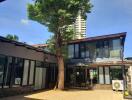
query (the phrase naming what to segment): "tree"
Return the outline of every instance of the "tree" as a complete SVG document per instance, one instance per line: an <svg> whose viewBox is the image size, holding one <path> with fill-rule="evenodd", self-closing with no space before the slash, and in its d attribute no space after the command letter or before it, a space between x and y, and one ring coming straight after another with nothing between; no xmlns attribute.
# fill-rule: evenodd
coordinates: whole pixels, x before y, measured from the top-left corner
<svg viewBox="0 0 132 100"><path fill-rule="evenodd" d="M11 40L18 41L19 41L19 37L17 35L13 35L9 34L5 36L7 37L6 38Z"/></svg>
<svg viewBox="0 0 132 100"><path fill-rule="evenodd" d="M63 36L63 46L61 48L62 54L65 60L68 58L68 51L67 53L68 48L67 45L68 41L70 41L74 39L75 37L75 32L73 28L71 26L71 25L67 27L64 33L65 33ZM46 42L47 46L47 48L50 52L55 53L56 53L55 44L55 38L53 34Z"/></svg>
<svg viewBox="0 0 132 100"><path fill-rule="evenodd" d="M81 11L81 15L85 18L86 18L86 13L90 13L90 10L92 6L89 0L34 0L34 4L28 4L28 15L29 19L34 20L48 27L48 28L50 32L54 33L55 45L56 52L58 64L58 89L63 90L64 88L64 60L62 52L63 43L64 45L66 41L64 37L66 35L68 35L65 32L68 26L69 25L76 21L75 20L77 16L79 11Z"/></svg>

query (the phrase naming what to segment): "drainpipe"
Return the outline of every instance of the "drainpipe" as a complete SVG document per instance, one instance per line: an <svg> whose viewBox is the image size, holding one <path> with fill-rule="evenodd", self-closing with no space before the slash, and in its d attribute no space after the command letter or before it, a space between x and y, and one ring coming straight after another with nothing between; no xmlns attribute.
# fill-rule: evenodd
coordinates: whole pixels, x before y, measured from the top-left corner
<svg viewBox="0 0 132 100"><path fill-rule="evenodd" d="M125 89L126 85L126 80L125 75L125 71L124 58L124 48L123 41L123 37L120 38L121 50L121 57L122 65L122 69L123 75L122 73L123 77L123 96L125 99L125 93L126 87Z"/></svg>

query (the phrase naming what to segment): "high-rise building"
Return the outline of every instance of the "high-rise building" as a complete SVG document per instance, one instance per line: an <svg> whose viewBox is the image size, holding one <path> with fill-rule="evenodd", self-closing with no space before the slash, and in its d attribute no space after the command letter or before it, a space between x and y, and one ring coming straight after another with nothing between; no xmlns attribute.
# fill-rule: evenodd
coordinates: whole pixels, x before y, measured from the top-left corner
<svg viewBox="0 0 132 100"><path fill-rule="evenodd" d="M86 20L82 18L80 11L79 13L74 24L75 34L75 39L81 39L86 37Z"/></svg>
<svg viewBox="0 0 132 100"><path fill-rule="evenodd" d="M72 24L67 26L69 27L65 30L69 31L72 30L75 32L73 39L75 40L76 39L81 39L86 38L86 20L82 18L81 13L82 12L79 12L77 17L76 18L75 22Z"/></svg>

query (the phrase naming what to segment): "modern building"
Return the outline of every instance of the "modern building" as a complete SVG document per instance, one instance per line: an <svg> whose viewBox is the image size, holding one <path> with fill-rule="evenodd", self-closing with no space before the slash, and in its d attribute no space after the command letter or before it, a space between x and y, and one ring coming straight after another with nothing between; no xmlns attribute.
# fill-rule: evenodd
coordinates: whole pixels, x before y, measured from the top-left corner
<svg viewBox="0 0 132 100"><path fill-rule="evenodd" d="M124 47L126 35L126 31L121 33L113 34L100 36L92 37L70 41L68 44L68 59L65 63L65 86L68 87L91 89L113 89L113 82L117 80L121 82L122 86L121 90L126 90L128 85L126 85L128 81L132 91L132 84L131 79L127 79L128 77L127 73L129 73L128 68L132 73L132 60L129 60L123 59L124 51ZM38 48L45 45L40 45L36 47L23 43L10 40L3 37L0 37L0 97L5 96L14 95L36 90L49 88L53 88L55 86L57 79L58 70L57 69L57 62L56 55L48 52L43 49L44 48ZM131 74L128 76L131 76L132 78Z"/></svg>
<svg viewBox="0 0 132 100"><path fill-rule="evenodd" d="M39 49L29 45L23 43L10 40L3 37L0 37L0 97L5 96L24 93L27 92L40 89L51 88L55 85L57 78L57 72L56 55L52 54L53 53L46 52L42 49Z"/></svg>
<svg viewBox="0 0 132 100"><path fill-rule="evenodd" d="M74 23L68 26L67 31L73 30L75 33L73 37L74 40L79 39L87 38L86 37L86 19L83 19L81 15L81 12L79 12Z"/></svg>
<svg viewBox="0 0 132 100"><path fill-rule="evenodd" d="M125 31L124 33L121 33L106 35L94 37L91 37L83 39L74 40L69 42L68 46L69 58L67 62L66 71L66 83L69 83L65 85L68 85L74 87L87 87L91 85L92 85L92 88L101 88L112 89L112 81L115 80L120 80L124 81L123 76L128 68L129 65L130 67L132 63L131 62L123 61L124 50L124 46L126 35Z"/></svg>
<svg viewBox="0 0 132 100"><path fill-rule="evenodd" d="M80 11L79 13L74 24L75 34L75 39L79 39L86 38L86 20L82 18L81 13Z"/></svg>

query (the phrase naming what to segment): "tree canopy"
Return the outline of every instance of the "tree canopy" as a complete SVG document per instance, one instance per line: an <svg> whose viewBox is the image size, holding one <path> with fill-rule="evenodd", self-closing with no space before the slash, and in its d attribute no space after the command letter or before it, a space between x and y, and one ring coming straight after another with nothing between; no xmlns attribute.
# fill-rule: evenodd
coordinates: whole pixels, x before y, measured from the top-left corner
<svg viewBox="0 0 132 100"><path fill-rule="evenodd" d="M7 37L6 38L11 40L18 41L19 41L19 37L17 35L13 35L9 34L5 36Z"/></svg>
<svg viewBox="0 0 132 100"><path fill-rule="evenodd" d="M86 13L89 13L90 11L91 6L92 8L91 2L90 4L89 0L35 0L35 3L33 4L28 4L28 11L29 11L28 15L30 19L35 20L40 23L48 27L49 31L55 33L59 30L58 29L65 26L73 23L74 22L79 11L81 11L81 15L85 18L86 18Z"/></svg>

